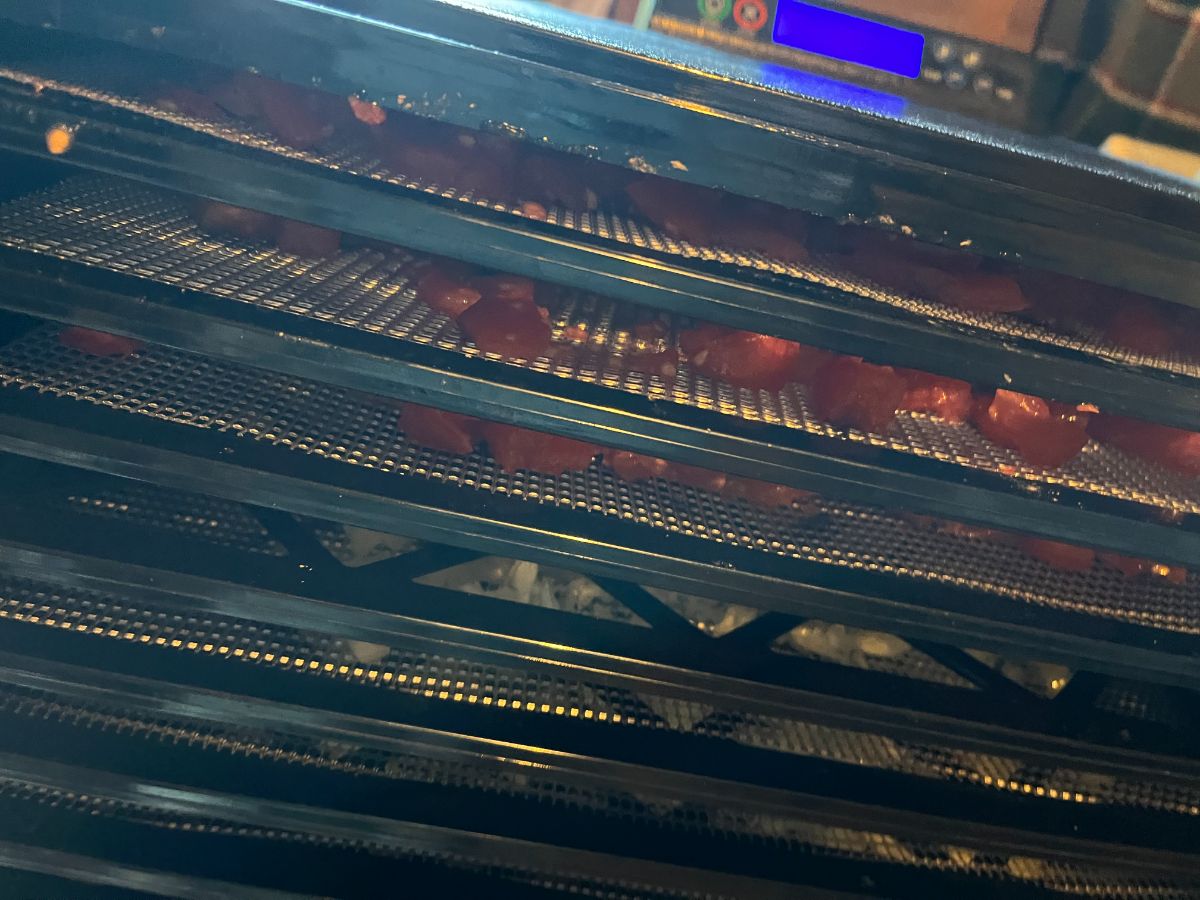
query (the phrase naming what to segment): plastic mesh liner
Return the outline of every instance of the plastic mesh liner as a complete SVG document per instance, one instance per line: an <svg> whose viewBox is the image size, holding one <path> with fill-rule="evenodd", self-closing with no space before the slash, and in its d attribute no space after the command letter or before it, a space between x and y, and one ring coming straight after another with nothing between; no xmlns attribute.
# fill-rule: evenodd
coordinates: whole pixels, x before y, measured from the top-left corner
<svg viewBox="0 0 1200 900"><path fill-rule="evenodd" d="M685 802L649 795L571 787L541 775L357 747L334 741L309 741L279 732L248 732L185 721L143 718L117 709L61 702L46 692L5 689L0 690L0 710L39 719L55 719L76 727L114 732L136 739L195 746L211 751L266 760L280 766L316 767L352 774L369 774L402 781L475 790L500 796L534 798L556 807L591 812L618 822L634 821L718 836L728 841L731 855L747 844L770 844L802 855L829 856L975 875L992 880L1034 884L1056 891L1099 897L1191 897L1199 886L1133 878L1032 857L993 855L950 844L908 841L885 832L825 826L796 816L750 813L713 802ZM398 855L396 848L364 843L357 844L277 829L269 831L218 819L165 815L131 802L25 786L16 781L0 779L0 794L163 827L337 846L358 846L368 852Z"/></svg>
<svg viewBox="0 0 1200 900"><path fill-rule="evenodd" d="M1057 572L1012 548L985 541L940 534L872 509L827 503L822 516L808 517L789 511L769 511L662 481L625 484L600 467L553 478L529 472L503 473L485 456L455 457L408 445L396 430L395 406L389 401L283 375L230 365L192 354L155 347L125 359L96 359L60 346L49 328L29 334L0 350L0 385L35 390L200 428L218 430L333 460L403 476L434 479L457 487L577 509L583 531L589 514L615 516L655 528L825 564L955 585L1017 600L1190 633L1200 633L1200 608L1195 577L1178 586L1161 579L1130 579L1100 565L1085 573Z"/></svg>
<svg viewBox="0 0 1200 900"><path fill-rule="evenodd" d="M986 789L1076 803L1134 806L1191 816L1200 815L1200 797L1178 788L1147 782L1116 779L1085 772L1040 769L1013 758L903 742L882 735L848 730L794 719L718 709L710 705L592 683L553 678L446 657L412 653L369 644L242 621L181 616L94 592L65 592L23 580L0 581L0 619L83 633L111 640L151 644L168 650L213 655L245 664L277 668L312 677L332 678L377 689L397 690L434 700L537 715L582 720L630 729L632 740L638 729L664 730L789 754L902 773L925 779L952 780ZM325 756L356 759L353 748L322 748Z"/></svg>
<svg viewBox="0 0 1200 900"><path fill-rule="evenodd" d="M1118 347L1095 333L1067 333L1009 315L970 312L888 289L840 267L835 257L817 258L803 265L788 263L759 254L718 247L699 247L667 236L647 222L611 211L548 208L548 222L563 228L688 260L719 263L833 288L921 317L978 329L1005 338L1020 338L1084 352L1104 359L1144 366L1200 378L1200 362L1178 356L1156 357ZM406 174L390 171L366 145L343 144L323 150L302 151L287 147L272 137L239 124L206 122L158 108L125 92L95 87L96 73L88 72L89 86L83 86L75 75L64 81L0 67L0 77L43 90L58 91L165 121L232 143L270 152L279 156L521 216L520 207L441 184L427 183Z"/></svg>
<svg viewBox="0 0 1200 900"><path fill-rule="evenodd" d="M286 548L272 537L244 506L216 498L198 494L181 495L150 485L129 483L116 488L98 486L74 493L64 499L72 508L89 515L123 520L157 529L163 529L240 550L277 557L286 555Z"/></svg>
<svg viewBox="0 0 1200 900"><path fill-rule="evenodd" d="M0 215L0 243L201 291L242 302L477 356L481 355L450 320L416 301L408 281L412 258L401 252L355 251L326 260L301 259L266 247L212 238L199 230L178 198L109 179L82 179L11 204ZM1183 477L1092 441L1082 455L1056 471L1031 467L1012 451L990 444L969 424L949 424L923 414L901 414L883 435L830 427L811 416L803 387L793 384L778 394L734 388L680 368L673 384L630 368L626 354L637 349L630 330L646 313L592 296L564 295L552 313L556 343L549 355L523 364L535 370L735 416L872 445L1042 484L1061 486L1150 505L1178 513L1200 513L1200 480Z"/></svg>

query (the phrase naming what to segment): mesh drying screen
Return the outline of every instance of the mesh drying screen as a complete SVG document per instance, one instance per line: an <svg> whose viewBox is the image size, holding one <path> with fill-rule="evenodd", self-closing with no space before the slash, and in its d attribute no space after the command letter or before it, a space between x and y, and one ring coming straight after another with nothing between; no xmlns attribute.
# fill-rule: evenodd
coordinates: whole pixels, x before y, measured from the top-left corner
<svg viewBox="0 0 1200 900"><path fill-rule="evenodd" d="M129 483L116 488L100 486L72 494L64 499L73 508L89 515L116 518L155 528L164 529L224 546L271 556L282 556L287 553L282 544L275 540L244 506L217 498L198 494L181 495L152 485Z"/></svg>
<svg viewBox="0 0 1200 900"><path fill-rule="evenodd" d="M27 335L0 350L0 385L40 391L195 427L218 430L302 452L402 476L437 480L464 490L486 491L533 503L552 504L579 510L581 531L587 530L588 514L614 516L650 527L820 563L956 585L1013 599L1198 634L1200 619L1195 578L1180 586L1161 579L1128 579L1102 565L1083 573L1058 572L1000 544L925 530L877 510L826 503L823 515L809 518L793 511L769 511L663 481L626 484L600 466L554 478L524 471L504 474L486 456L454 457L408 445L397 431L393 404L329 386L156 347L124 359L95 359L60 346L49 328Z"/></svg>
<svg viewBox="0 0 1200 900"><path fill-rule="evenodd" d="M407 277L413 259L403 252L353 251L325 260L301 259L267 247L209 237L192 222L184 202L172 196L108 179L79 179L8 205L0 213L0 244L43 253L255 305L477 356L481 355L450 320L416 301ZM739 417L871 445L1042 484L1067 487L1154 506L1174 512L1200 513L1200 480L1177 475L1094 442L1077 458L1056 471L1032 467L1011 450L993 445L968 424L954 425L920 414L901 414L884 435L834 428L812 417L803 387L793 384L778 393L735 388L680 368L673 382L637 370L632 327L650 313L589 295L563 295L552 312L556 342L550 355L523 364L531 369Z"/></svg>
<svg viewBox="0 0 1200 900"><path fill-rule="evenodd" d="M26 626L69 631L110 642L148 645L163 653L201 654L246 666L247 680L260 668L291 673L295 678L330 679L375 690L395 691L466 709L506 710L510 715L535 716L551 729L554 720L591 722L601 726L627 729L632 741L640 731L668 731L706 742L716 741L905 774L924 779L951 780L989 790L1075 803L1137 806L1190 816L1200 815L1200 798L1184 789L1141 779L1121 779L1083 771L1033 765L1012 754L990 754L895 739L884 734L834 727L794 716L766 715L715 706L711 696L702 702L569 677L344 639L327 634L202 613L192 615L107 593L59 588L24 579L0 580L0 619Z"/></svg>
<svg viewBox="0 0 1200 900"><path fill-rule="evenodd" d="M479 758L465 761L357 745L352 741L298 736L283 730L249 729L163 715L152 716L122 708L116 699L106 704L60 699L50 692L0 687L0 712L120 735L127 741L148 741L265 761L282 768L314 769L380 777L395 781L478 793L476 803L513 797L600 817L616 825L627 822L721 838L733 854L741 847L768 845L804 855L828 856L958 873L1073 892L1072 885L1095 897L1183 897L1195 886L1149 880L1031 857L984 853L947 842L914 841L887 832L825 826L797 815L771 815L749 812L710 796L686 801L640 789L581 787L550 773L506 763L498 765ZM101 796L80 797L0 779L0 791L7 796L60 804L86 814L102 814L164 827L182 827L265 838L266 831L209 818L159 813L126 800L120 802ZM987 772L1002 768L1020 793L1013 761L972 755L959 761L934 751L892 745L896 754L932 755L932 777L961 777L961 765L974 764L976 784L993 777ZM1055 796L1076 803L1102 802L1090 789L1112 793L1115 782L1091 776L1086 795L1070 790L1090 778L1076 773L1048 772ZM312 840L311 835L276 832L269 836L276 840ZM1040 786L1024 790L1045 796ZM1159 798L1158 809L1172 809Z"/></svg>
<svg viewBox="0 0 1200 900"><path fill-rule="evenodd" d="M81 794L60 788L27 784L12 778L0 777L0 797L71 811L87 817L100 816L114 821L129 822L172 831L235 837L243 844L241 851L253 856L253 846L283 843L346 850L363 855L407 861L428 861L457 870L502 880L608 900L711 900L733 895L660 887L614 874L611 879L574 873L567 861L557 865L541 863L506 864L487 855L478 857L461 851L432 850L424 840L409 848L400 843L332 836L317 828L313 832L247 824L236 819L191 815L100 794Z"/></svg>
<svg viewBox="0 0 1200 900"><path fill-rule="evenodd" d="M674 239L647 222L612 211L551 208L547 209L550 224L647 250L775 274L844 291L916 316L973 328L1007 338L1023 338L1087 353L1109 360L1146 366L1200 378L1200 361L1178 356L1152 356L1120 347L1094 333L1068 333L1010 315L970 312L886 288L840 267L835 257L817 258L806 264L787 263L760 254L717 247L702 247ZM287 158L521 216L521 208L445 184L427 183L406 173L390 171L367 144L342 144L322 150L297 150L245 125L207 122L160 108L136 98L131 90L113 85L130 82L126 74L101 76L89 69L86 86L77 75L58 81L49 73L37 74L0 67L0 76L16 83L69 94L178 125L238 145L252 147ZM106 79L110 90L96 85Z"/></svg>

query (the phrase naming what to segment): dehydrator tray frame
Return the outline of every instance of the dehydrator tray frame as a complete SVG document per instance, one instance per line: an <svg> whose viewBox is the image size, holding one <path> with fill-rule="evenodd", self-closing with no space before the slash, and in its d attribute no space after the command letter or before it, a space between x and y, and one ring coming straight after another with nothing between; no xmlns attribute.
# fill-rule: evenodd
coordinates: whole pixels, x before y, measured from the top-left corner
<svg viewBox="0 0 1200 900"><path fill-rule="evenodd" d="M789 791L803 772L831 772L838 767L815 757L809 762L792 757L776 766L741 759L746 752L705 753L699 743L679 742L690 726L673 724L671 732L639 722L546 715L547 695L531 679L516 681L508 703L451 702L448 693L467 692L453 678L484 681L478 692L491 696L491 681L505 676L455 668L457 653L434 651L426 657L439 674L420 687L393 687L392 663L351 662L354 673L338 675L339 659L315 649L293 651L305 654L293 666L291 659L240 662L229 648L201 646L207 640L236 648L255 647L274 629L257 614L271 611L261 591L245 593L239 611L248 627L230 626L231 580L240 570L242 577L277 579L294 569L293 582L317 577L323 566L307 554L332 552L312 542L333 527L330 523L305 523L274 513L171 492L150 492L119 480L61 471L44 463L19 472L24 490L17 517L36 532L91 536L104 542L106 533L125 548L124 557L109 559L110 572L118 573L107 595L85 565L37 566L31 573L58 581L24 586L3 575L6 615L0 617L0 715L9 725L1 730L0 800L12 821L40 821L46 803L57 826L49 829L50 837L69 833L75 849L129 859L133 823L177 821L170 832L182 835L232 835L224 823L231 816L243 822L241 840L225 841L226 855L262 838L263 816L270 818L275 840L290 833L325 830L328 852L322 864L339 858L327 829L356 827L355 817L379 815L390 821L400 808L412 823L383 829L403 842L467 840L473 836L453 829L483 824L485 835L498 828L511 850L521 851L520 841L550 834L534 861L579 869L580 851L609 853L607 872L591 867L590 875L610 875L647 815L626 822L623 813L598 832L570 817L554 832L562 803L578 808L570 787L601 797L633 791L634 805L668 816L672 791L688 801L679 811L692 823L679 830L651 825L655 839L631 851L638 858L620 870L633 896L644 892L630 886L640 882L645 890L664 879L679 888L700 875L671 867L696 862L741 874L725 874L704 887L731 896L774 896L763 875L891 896L928 896L936 888L977 886L983 895L1055 896L1049 884L1088 884L1105 897L1106 877L1154 896L1187 894L1195 866L1189 857L1131 846L1153 834L1155 843L1193 848L1187 839L1189 819L1196 809L1158 819L1130 841L1127 834L1146 813L1126 810L1127 822L1106 831L1105 821L1123 814L1092 802L1062 805L1031 791L1000 791L1011 802L996 804L985 794L983 806L1010 811L1001 817L1012 825L980 826L978 797L947 808L964 826L948 832L926 815L907 809L936 803L955 794L938 783L924 791L892 791L868 768L847 781L826 776L820 783L865 790L866 810L846 806L846 800L830 799L809 809L833 839L835 833L849 834L865 819L887 836L876 855L838 860L839 852L811 847L801 852L806 864L798 869L796 850L777 848L773 840L740 844L735 858L706 843L714 822L696 817L700 809L727 809L721 830L749 827L728 804L746 808L800 798ZM1195 785L1188 763L1156 752L1137 763L1139 753L1095 744L1095 734L1080 739L1040 739L1045 748L1039 763L1038 737L1027 728L995 728L982 744L961 743L960 723L933 716L930 738L966 748L967 753L1027 756L1055 785L1072 765L1150 782ZM451 764L432 784L490 790L491 780L477 780L497 763L514 773L501 797L461 807L445 796L431 806L430 781L396 772L414 786L397 794L394 779L365 791L365 771L340 762L348 752L351 762L366 753L417 748L409 755L428 769L437 757ZM194 571L210 559L209 583L192 598L177 576L160 569L150 591L129 590L137 576L128 560L140 553L176 565L189 558ZM534 819L511 815L553 784L569 789ZM547 610L527 610L576 622L568 631L586 641L597 622ZM342 587L346 606L362 604L364 580L328 579ZM1064 813L1062 837L1044 834L1050 826L1035 809L1046 804ZM436 565L433 546L412 551L413 572ZM70 826L70 811L112 827L113 833ZM263 855L273 863L255 871L257 880L278 878L279 850ZM164 851L154 829L141 831L151 861ZM345 633L344 622L333 616L300 624ZM895 733L882 723L860 723L865 735ZM1132 867L1119 874L1106 867L1111 858L1132 859ZM395 583L396 567L377 572L377 585ZM989 694L979 695L977 714L992 715ZM1006 871L1002 858L1014 853L1028 861ZM629 683L634 696L658 692L648 684ZM156 609L178 609L162 629ZM1087 689L1073 696L1087 708L1095 691ZM938 862L940 842L951 841L950 858ZM1095 729L1105 715L1077 719ZM881 706L904 718L894 698ZM793 803L789 805L796 821L810 821ZM484 609L498 601L466 597ZM909 698L920 698L921 686L909 683ZM492 841L492 860L507 859ZM962 845L987 848L973 857ZM540 716L535 702L516 702L542 695ZM699 790L696 778L708 779L709 790ZM870 883L858 880L869 862ZM1144 801L1158 809L1153 789ZM257 531L249 523L260 518L266 528ZM191 853L189 859L207 859L212 853ZM423 654L402 653L402 659L419 659ZM280 634L285 654L292 640ZM225 606L206 607L206 596ZM658 630L629 627L647 636ZM431 591L430 605L445 598ZM338 773L359 772L352 781ZM390 561L403 565L409 553ZM451 551L448 561L462 556Z"/></svg>
<svg viewBox="0 0 1200 900"><path fill-rule="evenodd" d="M902 508L1104 546L1151 558L1176 552L1175 560L1200 558L1200 537L1193 534L1200 496L1192 482L1096 445L1059 472L1043 472L988 444L969 428L904 415L886 436L840 431L813 421L795 388L774 396L736 390L685 374L667 384L625 366L621 348L613 349L612 317L630 314L601 300L567 296L559 310L560 326L583 323L593 341L584 349L558 342L553 355L569 350L572 359L542 359L519 367L481 356L443 321L412 299L404 255L361 249L322 264L206 236L170 200L116 183L84 180L0 210L0 242L23 249L0 248L0 268L6 275L0 306L92 326L346 387L435 405L700 465L872 503L889 502ZM123 240L111 240L118 225L133 229ZM1177 520L1169 528L1156 521L1164 510ZM57 216L66 222L48 226L43 218ZM162 214L140 212L146 204Z"/></svg>
<svg viewBox="0 0 1200 900"><path fill-rule="evenodd" d="M362 92L386 105L411 108L456 124L497 128L599 158L756 196L770 183L771 199L832 216L853 215L907 226L923 237L955 245L966 239L985 254L1020 254L1037 264L1060 268L1189 303L1200 260L1196 190L1179 182L1125 166L1064 142L1040 141L914 106L897 117L876 103L861 109L793 94L768 68L654 34L633 34L610 23L585 21L521 3L487 4L450 0L404 7L403 21L372 19L376 4L343 4L341 9L290 0L230 0L162 6L129 0L100 12L88 2L13 3L2 14L46 32L71 33L236 68L248 67L304 85L317 84L342 95ZM338 54L340 46L356 46L358 53Z"/></svg>
<svg viewBox="0 0 1200 900"><path fill-rule="evenodd" d="M1018 753L1043 766L1084 763L1186 784L1200 775L1191 758L1195 728L1184 715L1161 713L1134 721L1098 712L1092 703L1103 688L1094 674L1075 672L1064 692L1047 699L984 667L970 668L957 648L920 642L917 646L960 677L953 683L928 683L914 669L850 669L836 662L765 652L776 638L805 620L780 614L764 614L719 637L707 635L641 586L600 577L595 583L641 619L642 623L589 618L431 586L425 576L479 558L479 554L443 545L419 546L362 567L343 562L326 536L342 526L135 483L60 466L5 457L5 463L22 487L13 499L13 522L0 532L6 574L68 589L98 591L191 615L254 620L276 628L332 631L345 638L439 656L446 653L493 667L520 667L727 709L768 715L803 714L852 730L877 729L909 742L947 741L965 752ZM1190 694L1160 687L1160 705L1186 706ZM6 616L29 618L33 608L9 598Z"/></svg>
<svg viewBox="0 0 1200 900"><path fill-rule="evenodd" d="M397 740L405 731L392 726L393 737L369 735L383 724L360 716L342 716L341 720L369 732L347 731L337 742L413 755L481 771L506 769L547 756L551 763L541 772L544 780L599 793L625 793L694 804L811 818L829 827L857 828L869 814L875 829L927 845L950 840L979 852L998 855L1032 854L1081 867L1107 866L1103 852L1122 854L1126 877L1192 876L1187 856L1080 838L1055 837L1003 826L962 824L962 831L949 831L953 823L907 813L900 816L879 805L846 804L832 798L815 807L800 795L726 783L717 778L698 778L666 769L629 766L586 754L554 764L553 756L532 748L410 728L417 742ZM136 791L167 796L164 807L179 814L214 806L223 795L234 814L277 816L277 828L308 789L322 809L307 807L320 829L342 821L344 831L361 815L363 828L395 817L415 818L418 822L397 828L399 839L414 843L442 840L454 845L453 819L460 829L482 818L485 835L497 827L497 808L481 816L451 811L432 813L418 795L406 810L396 789L373 792L338 790L330 783L344 778L297 775L292 785L271 773L271 758L243 761L251 773L238 773L233 761L214 762L210 750L197 742L173 741L166 748L132 745L122 737L94 727L68 743L52 711L41 723L20 715L3 715L14 727L5 731L0 783L14 778L7 769L22 766L19 756L31 759L32 742L48 743L57 736L55 747L36 763L26 763L22 779L52 786L72 767L89 762L104 772L100 784L109 779L109 791L123 780L146 785ZM95 694L78 681L92 675L107 689L106 707L127 708L130 719L184 720L227 727L249 712L259 717L279 714L273 732L301 738L329 714L320 707L301 708L248 696L221 703L220 696L190 682L199 672L183 676L183 685L167 684L155 687L153 682L49 661L8 657L25 671L0 671L6 684L64 696L67 702L88 706ZM685 867L680 874L694 883L706 866L686 867L701 856L711 836L702 824L689 835L661 834L651 849L637 843L645 840L644 822L626 821L593 834L595 823L573 822L543 810L540 816L513 820L493 851L493 860L509 861L521 842L532 840L543 864L561 854L567 861L598 852L630 863L619 879L634 883L654 883L637 869ZM812 875L787 864L788 858L772 847L744 847L729 876L714 870L715 883L737 884L741 878L803 879ZM195 708L189 716L171 712L170 696L182 693ZM191 790L155 791L154 779L174 780L183 776ZM529 806L531 798L505 797L508 807ZM297 717L313 722L306 728L288 724ZM306 812L303 807L294 809L290 821ZM240 787L236 800L225 792ZM518 846L505 849L505 840ZM1182 839L1186 828L1174 832Z"/></svg>
<svg viewBox="0 0 1200 900"><path fill-rule="evenodd" d="M575 230L499 213L486 203L467 202L420 189L419 184L354 174L355 166L285 149L275 142L224 126L196 135L202 124L108 94L80 89L85 100L59 91L76 89L8 71L7 89L0 92L0 144L24 153L46 156L45 131L61 125L75 130L65 161L170 189L199 194L443 255L465 257L475 262L635 302L872 358L994 385L1001 384L1066 401L1096 403L1106 409L1186 427L1200 425L1197 398L1200 375L1194 360L1142 357L1087 336L1063 334L1007 317L979 316L891 293L850 276L822 274L821 267L802 267L805 277L780 276L752 255L724 253L727 259L766 267L758 272L724 264L709 250L709 262L654 250L677 245L668 239L630 239L647 233L647 225L631 223ZM182 124L163 134L147 116Z"/></svg>
<svg viewBox="0 0 1200 900"><path fill-rule="evenodd" d="M358 525L618 577L738 602L757 608L818 616L922 639L1032 654L1052 651L1064 661L1191 684L1198 664L1187 620L1152 627L1169 607L1081 606L1020 592L1011 596L1036 602L1003 602L973 574L928 577L925 555L936 550L950 564L956 555L988 552L986 543L933 543L907 564L868 543L846 554L844 541L879 521L885 541L912 533L850 507L845 530L804 532L804 521L735 505L728 508L709 495L662 485L621 486L599 469L560 478L498 473L488 458L433 455L399 442L390 406L282 376L229 366L203 358L156 350L170 365L156 368L146 353L134 361L82 362L96 380L69 381L80 360L36 330L9 345L4 358L11 369L23 340L26 361L41 367L56 357L67 364L68 390L10 386L0 391L0 448L25 455ZM298 432L280 442L278 424L241 422L245 412L204 409L214 398L281 411L292 406ZM139 399L144 390L104 383L115 367L146 364L175 383L163 395ZM1149 588L1145 582L1119 580L1115 572L1082 586L1081 598L1101 589L1116 589L1115 599ZM1154 592L1167 591L1179 614L1191 616L1190 589L1156 585ZM316 416L321 428L351 426L345 436L303 437L303 421ZM1043 570L1016 559L996 564L1033 577ZM364 427L383 435L363 443L351 434ZM1166 556L1161 539L1152 552Z"/></svg>

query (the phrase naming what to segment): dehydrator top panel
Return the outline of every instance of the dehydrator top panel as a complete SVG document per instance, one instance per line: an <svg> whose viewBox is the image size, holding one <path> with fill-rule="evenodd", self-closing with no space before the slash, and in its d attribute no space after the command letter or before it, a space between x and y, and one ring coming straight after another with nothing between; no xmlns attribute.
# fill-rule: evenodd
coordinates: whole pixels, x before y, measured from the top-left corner
<svg viewBox="0 0 1200 900"><path fill-rule="evenodd" d="M1007 257L1186 302L1200 262L1199 201L1194 187L1112 163L1085 149L1025 138L915 108L899 116L795 94L761 68L700 48L591 21L586 25L547 8L523 4L421 3L365 15L287 0L228 0L220 3L156 5L127 1L102 13L89 3L6 4L5 15L22 22L238 68L253 67L265 74L343 94L364 93L372 100L473 127L487 127L632 167L731 190L772 200L827 215L907 228L921 238L957 246L967 240L977 252Z"/></svg>

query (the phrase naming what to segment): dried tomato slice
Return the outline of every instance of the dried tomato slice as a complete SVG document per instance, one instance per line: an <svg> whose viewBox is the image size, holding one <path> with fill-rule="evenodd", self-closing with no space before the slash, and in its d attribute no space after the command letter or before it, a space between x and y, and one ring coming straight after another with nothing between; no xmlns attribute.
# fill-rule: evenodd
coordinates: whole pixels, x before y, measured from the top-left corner
<svg viewBox="0 0 1200 900"><path fill-rule="evenodd" d="M905 382L892 367L874 365L852 357L838 357L827 364L816 374L809 397L817 417L831 423L872 432L880 432L886 429L894 419L906 391Z"/></svg>
<svg viewBox="0 0 1200 900"><path fill-rule="evenodd" d="M973 398L971 386L965 381L909 369L897 369L907 386L900 405L901 409L935 415L949 422L958 423L965 422L970 416Z"/></svg>
<svg viewBox="0 0 1200 900"><path fill-rule="evenodd" d="M1054 468L1064 464L1078 455L1088 441L1087 429L1090 416L1074 407L1047 401L1039 397L998 389L993 395L981 397L976 401L972 417L979 430L991 441L1015 451L1031 465Z"/></svg>
<svg viewBox="0 0 1200 900"><path fill-rule="evenodd" d="M494 422L483 422L482 433L494 458L501 468L507 471L525 469L556 475L587 468L600 448L594 445L564 437Z"/></svg>
<svg viewBox="0 0 1200 900"><path fill-rule="evenodd" d="M406 404L401 409L400 426L409 440L424 447L461 455L469 454L481 437L482 421L473 417L416 404Z"/></svg>
<svg viewBox="0 0 1200 900"><path fill-rule="evenodd" d="M1092 549L1054 541L1029 537L1021 537L1018 544L1026 553L1053 568L1065 571L1079 572L1090 570L1095 562L1097 554Z"/></svg>
<svg viewBox="0 0 1200 900"><path fill-rule="evenodd" d="M125 357L137 352L145 346L141 341L128 337L76 326L72 326L62 330L57 337L63 346L94 356L107 357Z"/></svg>
<svg viewBox="0 0 1200 900"><path fill-rule="evenodd" d="M323 258L336 254L340 250L342 236L341 232L290 219L284 219L280 221L276 237L277 246L285 252L304 257Z"/></svg>
<svg viewBox="0 0 1200 900"><path fill-rule="evenodd" d="M1158 464L1174 472L1188 476L1200 476L1200 433L1107 414L1093 418L1090 427L1091 434L1100 440L1113 445L1126 452Z"/></svg>
<svg viewBox="0 0 1200 900"><path fill-rule="evenodd" d="M680 337L680 346L688 357L691 365L697 372L738 387L776 391L795 379L805 354L805 348L799 343L769 336L713 325L703 325L684 332Z"/></svg>
<svg viewBox="0 0 1200 900"><path fill-rule="evenodd" d="M478 289L457 279L440 266L434 265L419 277L416 283L416 298L428 306L456 320L479 301L483 295Z"/></svg>

